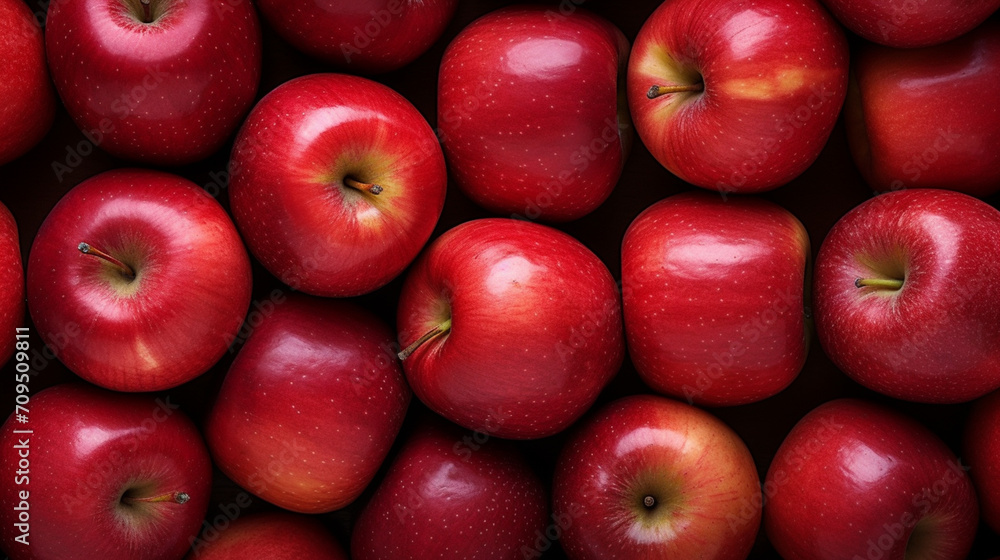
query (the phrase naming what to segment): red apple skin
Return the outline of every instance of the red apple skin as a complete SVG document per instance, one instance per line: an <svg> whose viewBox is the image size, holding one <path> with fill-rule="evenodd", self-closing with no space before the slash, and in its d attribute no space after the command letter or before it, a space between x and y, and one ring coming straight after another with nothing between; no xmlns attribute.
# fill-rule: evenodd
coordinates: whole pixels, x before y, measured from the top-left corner
<svg viewBox="0 0 1000 560"><path fill-rule="evenodd" d="M884 194L863 203L843 217L827 235L817 257L814 284L817 336L832 361L859 384L895 398L928 403L956 403L972 400L1000 387L1000 283L1000 212L981 201L967 195L939 189L911 189ZM902 289L894 290L855 286L857 278L903 279Z"/></svg>
<svg viewBox="0 0 1000 560"><path fill-rule="evenodd" d="M554 519L570 519L560 540L571 560L595 560L673 558L698 558L706 560L746 559L757 535L761 516L761 492L754 460L740 437L719 419L702 410L670 399L651 395L636 395L615 401L596 413L573 435L561 453L555 470L553 493ZM646 508L642 502L647 495L656 499L653 508Z"/></svg>
<svg viewBox="0 0 1000 560"><path fill-rule="evenodd" d="M635 40L628 71L628 101L639 137L657 160L678 177L691 184L721 192L751 193L771 190L792 180L813 163L826 143L843 104L848 82L848 47L843 31L816 0L678 0L663 3L646 21ZM666 94L650 100L647 95L652 86L690 85L703 82L703 91Z"/></svg>
<svg viewBox="0 0 1000 560"><path fill-rule="evenodd" d="M983 519L993 531L1000 533L1000 392L994 392L976 402L965 425L963 448L970 467L969 471L978 493Z"/></svg>
<svg viewBox="0 0 1000 560"><path fill-rule="evenodd" d="M221 149L254 101L261 73L262 55L260 26L252 2L225 0L150 0L154 23L142 24L139 0L74 0L49 3L46 32L46 50L55 87L74 121L92 142L115 156L160 165L180 165L200 160Z"/></svg>
<svg viewBox="0 0 1000 560"><path fill-rule="evenodd" d="M911 48L935 45L957 38L975 28L1000 7L1000 0L936 0L932 1L886 0L822 0L825 5L844 26L869 41L892 47Z"/></svg>
<svg viewBox="0 0 1000 560"><path fill-rule="evenodd" d="M236 229L223 208L200 187L178 176L156 171L129 169L106 172L81 183L61 199L42 224L33 243L28 264L28 307L40 335L68 368L89 382L118 391L157 391L177 386L205 372L223 356L240 328L250 304L252 278L249 260ZM96 256L80 253L79 243L87 243L134 267L136 279L127 282L114 266Z"/></svg>
<svg viewBox="0 0 1000 560"><path fill-rule="evenodd" d="M448 174L441 148L427 121L405 98L385 86L363 78L336 74L316 74L295 79L270 92L254 109L238 135L231 162L230 199L233 215L252 253L274 275L293 288L314 295L329 297L353 296L370 292L393 280L413 260L430 237L443 208ZM376 195L344 185L345 177L381 186L382 191Z"/></svg>
<svg viewBox="0 0 1000 560"><path fill-rule="evenodd" d="M852 156L864 178L874 190L883 191L925 187L951 189L982 198L1000 190L1000 116L995 109L1000 89L1000 21L991 21L964 36L942 45L912 50L893 49L876 45L866 45L858 49L853 66L851 85L845 109L845 120Z"/></svg>
<svg viewBox="0 0 1000 560"><path fill-rule="evenodd" d="M46 62L43 33L32 13L25 3L19 0L0 0L0 49L5 55L0 61L0 99L4 100L0 107L0 165L5 164L23 154L39 142L48 131L53 123L56 105L54 92L49 79Z"/></svg>
<svg viewBox="0 0 1000 560"><path fill-rule="evenodd" d="M840 399L823 404L800 420L778 449L769 469L764 488L767 499L764 509L764 524L768 538L784 560L852 560L859 557L898 560L915 557L948 560L965 560L977 530L979 511L976 494L961 462L942 441L919 423L888 408L853 399Z"/></svg>
<svg viewBox="0 0 1000 560"><path fill-rule="evenodd" d="M11 415L0 429L0 441L6 454L0 470L6 483L0 486L0 541L12 560L175 560L182 557L200 528L209 503L212 472L210 458L196 427L170 399L116 393L77 383L54 386L32 395L28 408L29 423L20 424ZM14 527L21 491L29 491L29 547L13 540L21 533ZM135 498L150 498L183 492L190 497L185 503L170 502L126 504L120 500L126 493ZM28 439L28 473L19 475L16 455L26 448L15 448ZM16 434L13 430L32 430L32 434ZM25 475L23 484L14 481Z"/></svg>
<svg viewBox="0 0 1000 560"><path fill-rule="evenodd" d="M609 270L589 249L568 235L544 225L504 218L488 218L462 223L436 239L411 269L403 285L397 315L400 345L405 348L449 319L452 329L422 344L402 362L408 381L419 399L437 413L466 428L510 439L535 439L558 433L583 414L622 365L624 352L620 297Z"/></svg>
<svg viewBox="0 0 1000 560"><path fill-rule="evenodd" d="M253 514L237 518L213 541L197 540L196 544L185 558L189 560L244 560L251 558L274 560L349 560L340 545L316 518L284 512L269 512L260 514Z"/></svg>
<svg viewBox="0 0 1000 560"><path fill-rule="evenodd" d="M805 311L810 248L807 230L790 212L772 203L754 198L724 199L708 193L696 192L674 195L651 206L636 218L625 234L622 249L622 271L625 329L631 358L642 379L656 391L708 406L735 405L758 401L780 392L796 378L807 358L810 327Z"/></svg>
<svg viewBox="0 0 1000 560"><path fill-rule="evenodd" d="M0 332L8 334L0 340L0 365L6 363L14 353L16 339L14 335L16 328L22 327L25 309L25 284L17 226L14 218L6 206L0 203L0 254L7 255L0 263L0 284L3 288L0 292Z"/></svg>
<svg viewBox="0 0 1000 560"><path fill-rule="evenodd" d="M471 442L469 433L441 423L419 428L403 447L370 501L363 510L352 533L352 560L421 560L461 558L465 560L512 560L524 558L524 547L530 550L538 533L545 531L548 511L548 496L542 483L510 442L492 439L481 445Z"/></svg>
<svg viewBox="0 0 1000 560"><path fill-rule="evenodd" d="M354 0L347 2L336 0L259 0L257 4L265 20L287 41L300 51L354 73L373 74L396 70L410 63L427 50L441 35L454 15L459 0Z"/></svg>
<svg viewBox="0 0 1000 560"><path fill-rule="evenodd" d="M322 513L342 508L356 499L374 476L388 452L402 424L411 395L393 351L393 333L372 314L347 303L292 294L284 301L251 333L227 375L206 423L206 437L216 465L232 480L254 494L282 508L302 513Z"/></svg>
<svg viewBox="0 0 1000 560"><path fill-rule="evenodd" d="M630 43L611 22L580 9L565 15L543 6L516 6L495 11L473 22L450 44L442 59L438 87L438 126L449 165L459 187L476 203L496 213L550 221L572 221L596 209L611 194L622 172L631 141L632 129L623 88Z"/></svg>

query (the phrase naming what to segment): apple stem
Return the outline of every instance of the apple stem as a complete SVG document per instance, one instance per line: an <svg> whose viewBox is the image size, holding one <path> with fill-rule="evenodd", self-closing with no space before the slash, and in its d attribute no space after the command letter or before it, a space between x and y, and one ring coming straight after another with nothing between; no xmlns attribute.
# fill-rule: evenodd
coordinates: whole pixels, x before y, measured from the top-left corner
<svg viewBox="0 0 1000 560"><path fill-rule="evenodd" d="M450 330L452 322L450 318L435 327L423 335L411 344L397 354L400 360L404 360L408 357L422 345L431 339Z"/></svg>
<svg viewBox="0 0 1000 560"><path fill-rule="evenodd" d="M359 181L351 177L345 177L342 182L349 187L361 191L365 191L375 195L379 195L384 190L383 187L377 184L367 183Z"/></svg>
<svg viewBox="0 0 1000 560"><path fill-rule="evenodd" d="M153 19L152 20L151 6L150 4L151 0L139 0L143 8L143 23L147 24L152 23Z"/></svg>
<svg viewBox="0 0 1000 560"><path fill-rule="evenodd" d="M656 505L656 501L654 497L650 495L646 495L643 500L643 505L648 509L652 509Z"/></svg>
<svg viewBox="0 0 1000 560"><path fill-rule="evenodd" d="M171 502L179 504L183 504L190 500L189 494L182 492L172 492L170 493L164 494L152 497L142 498L136 498L127 495L122 497L121 501L130 505L138 502L149 503L156 503Z"/></svg>
<svg viewBox="0 0 1000 560"><path fill-rule="evenodd" d="M860 288L867 287L897 290L901 289L904 284L904 280L898 279L872 278L857 278L855 281L855 287Z"/></svg>
<svg viewBox="0 0 1000 560"><path fill-rule="evenodd" d="M662 95L673 93L688 92L698 92L703 91L704 87L702 81L695 84L683 85L667 86L653 85L648 91L646 96L650 99L654 99Z"/></svg>
<svg viewBox="0 0 1000 560"><path fill-rule="evenodd" d="M119 268L128 280L134 280L136 275L133 269L121 261L102 251L93 247L87 243L83 242L78 245L78 249L81 253L96 256L106 261Z"/></svg>

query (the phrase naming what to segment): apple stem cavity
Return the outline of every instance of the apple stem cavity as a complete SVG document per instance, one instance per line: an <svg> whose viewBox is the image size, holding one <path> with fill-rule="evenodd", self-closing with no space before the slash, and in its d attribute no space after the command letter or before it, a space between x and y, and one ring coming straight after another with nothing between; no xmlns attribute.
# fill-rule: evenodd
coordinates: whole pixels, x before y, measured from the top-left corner
<svg viewBox="0 0 1000 560"><path fill-rule="evenodd" d="M121 261L87 243L83 242L78 245L78 249L81 253L98 257L106 261L119 268L125 278L130 281L135 279L136 274L132 268Z"/></svg>
<svg viewBox="0 0 1000 560"><path fill-rule="evenodd" d="M400 360L404 360L408 357L422 345L433 338L442 334L450 330L452 322L450 318L430 330L397 354Z"/></svg>
<svg viewBox="0 0 1000 560"><path fill-rule="evenodd" d="M656 499L650 495L646 495L643 500L643 506L648 509L653 509L656 505Z"/></svg>
<svg viewBox="0 0 1000 560"><path fill-rule="evenodd" d="M646 96L650 99L655 99L660 96L673 93L692 92L702 92L704 88L702 81L694 84L669 86L653 85L648 91Z"/></svg>
<svg viewBox="0 0 1000 560"><path fill-rule="evenodd" d="M904 280L900 279L872 278L857 278L854 283L857 288L861 288L868 287L880 289L897 290L901 289L904 284Z"/></svg>
<svg viewBox="0 0 1000 560"><path fill-rule="evenodd" d="M131 505L135 503L158 503L171 502L179 504L183 504L190 500L189 494L182 492L172 492L170 493L164 494L152 497L142 498L136 498L128 495L122 496L121 501L126 504Z"/></svg>
<svg viewBox="0 0 1000 560"><path fill-rule="evenodd" d="M350 177L345 177L342 182L347 186L356 190L369 193L373 195L378 195L384 190L381 185L363 182Z"/></svg>
<svg viewBox="0 0 1000 560"><path fill-rule="evenodd" d="M150 2L152 0L140 0L143 10L143 15L142 22L146 24L152 23L153 21Z"/></svg>

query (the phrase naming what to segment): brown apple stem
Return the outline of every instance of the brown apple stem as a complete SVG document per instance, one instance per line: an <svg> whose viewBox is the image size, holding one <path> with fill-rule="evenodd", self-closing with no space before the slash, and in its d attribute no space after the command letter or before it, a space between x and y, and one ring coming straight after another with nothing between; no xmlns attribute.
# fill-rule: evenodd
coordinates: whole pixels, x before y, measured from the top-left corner
<svg viewBox="0 0 1000 560"><path fill-rule="evenodd" d="M189 494L182 492L172 492L158 496L143 498L137 498L127 495L123 496L121 500L122 502L130 505L138 502L147 503L158 503L171 502L179 504L183 504L190 500Z"/></svg>
<svg viewBox="0 0 1000 560"><path fill-rule="evenodd" d="M143 8L143 23L149 24L153 22L151 10L150 0L139 0Z"/></svg>
<svg viewBox="0 0 1000 560"><path fill-rule="evenodd" d="M857 278L854 285L858 288L868 287L886 289L897 290L901 289L904 284L904 280L898 279L872 278Z"/></svg>
<svg viewBox="0 0 1000 560"><path fill-rule="evenodd" d="M643 503L644 507L651 509L656 505L656 501L654 497L650 495L644 496Z"/></svg>
<svg viewBox="0 0 1000 560"><path fill-rule="evenodd" d="M701 92L704 88L702 81L695 84L667 86L653 85L648 91L646 96L650 99L654 99L662 95L673 93L690 92Z"/></svg>
<svg viewBox="0 0 1000 560"><path fill-rule="evenodd" d="M98 257L106 261L119 268L124 275L130 280L134 279L136 275L133 269L121 261L102 251L93 247L87 243L83 242L78 245L79 252Z"/></svg>
<svg viewBox="0 0 1000 560"><path fill-rule="evenodd" d="M346 177L342 180L344 184L349 187L363 192L367 192L374 195L379 195L384 190L383 187L377 184L367 183L359 181L351 177Z"/></svg>
<svg viewBox="0 0 1000 560"><path fill-rule="evenodd" d="M422 345L433 338L442 334L450 330L452 322L450 318L435 327L423 335L407 347L397 354L400 360L404 360L408 357Z"/></svg>

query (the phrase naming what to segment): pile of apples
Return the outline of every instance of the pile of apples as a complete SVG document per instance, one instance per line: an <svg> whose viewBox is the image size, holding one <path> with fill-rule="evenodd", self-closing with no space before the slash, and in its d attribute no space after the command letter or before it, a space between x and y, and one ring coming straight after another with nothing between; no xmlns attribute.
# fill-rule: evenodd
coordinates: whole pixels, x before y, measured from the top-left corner
<svg viewBox="0 0 1000 560"><path fill-rule="evenodd" d="M1000 550L1000 140L1000 0L554 0L532 4L447 0L0 0L0 355L7 420L0 429L0 547L13 560L430 559L986 559Z"/></svg>

